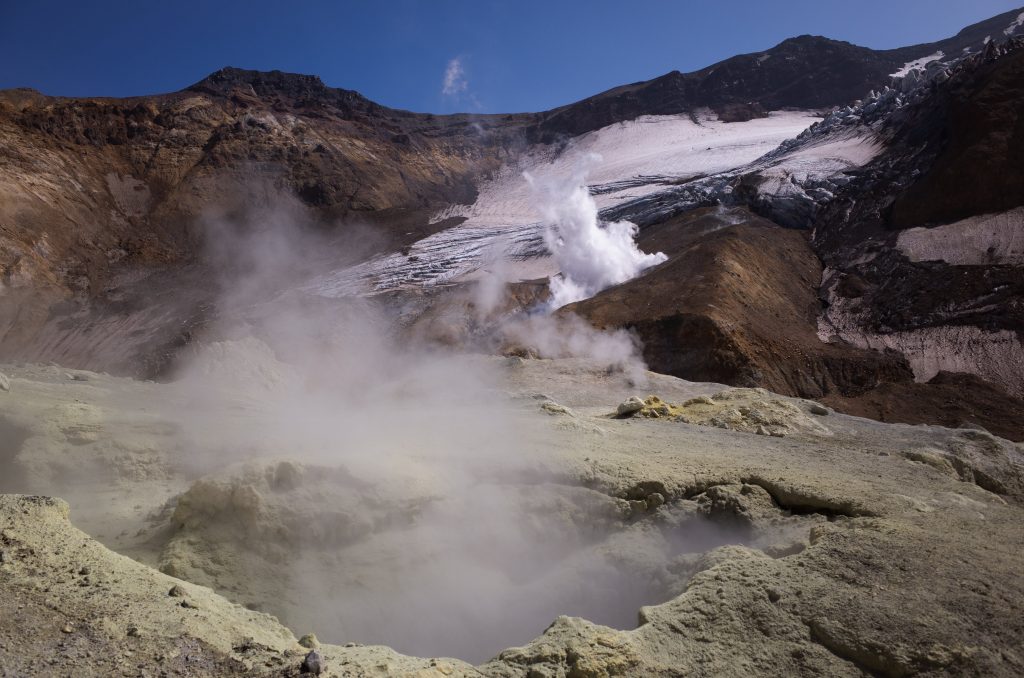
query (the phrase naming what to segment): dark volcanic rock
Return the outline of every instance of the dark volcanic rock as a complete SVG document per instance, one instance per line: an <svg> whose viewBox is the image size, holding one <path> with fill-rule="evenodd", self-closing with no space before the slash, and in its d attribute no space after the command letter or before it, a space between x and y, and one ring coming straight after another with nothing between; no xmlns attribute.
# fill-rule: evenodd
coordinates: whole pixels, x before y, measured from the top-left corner
<svg viewBox="0 0 1024 678"><path fill-rule="evenodd" d="M888 81L888 75L905 62L913 50L882 52L817 36L802 36L788 40L764 52L737 56L701 70L685 74L675 71L652 80L619 87L543 115L535 133L540 139L558 134L575 135L640 115L689 113L703 107L712 108L732 122L765 115L766 111L789 107L809 109L826 108L847 103Z"/></svg>
<svg viewBox="0 0 1024 678"><path fill-rule="evenodd" d="M1014 441L1024 441L1024 401L1009 394L1005 390L974 375L958 373L940 372L927 383L905 382L887 383L857 396L846 397L836 394L824 397L824 402L843 412L880 421L913 424L936 424L953 428L979 426L995 435Z"/></svg>
<svg viewBox="0 0 1024 678"><path fill-rule="evenodd" d="M928 379L936 369L977 374L1017 397L1024 395L1024 360L1024 266L1007 243L1014 229L1024 229L1019 217L1007 214L1007 230L979 228L976 217L1003 213L1024 204L1024 176L1019 159L1024 150L1024 40L1015 39L963 60L944 78L933 83L925 96L898 110L879 124L879 131L888 141L887 150L837 191L835 199L821 209L814 224L813 248L829 269L821 289L828 306L825 318L837 336L862 345L890 345L904 352L920 378ZM924 260L914 260L900 248L901 233L910 228L928 229L943 225L953 236ZM986 257L964 258L969 246L989 251ZM931 237L919 230L919 238Z"/></svg>
<svg viewBox="0 0 1024 678"><path fill-rule="evenodd" d="M1020 49L997 61L985 63L957 78L936 93L936 100L909 115L906 125L931 131L933 136L926 144L941 147L930 169L895 200L890 225L901 228L953 221L974 215L1004 211L1024 203L1024 101L1024 49Z"/></svg>
<svg viewBox="0 0 1024 678"><path fill-rule="evenodd" d="M300 668L302 673L318 676L324 672L326 665L323 655L317 650L311 650L304 658Z"/></svg>

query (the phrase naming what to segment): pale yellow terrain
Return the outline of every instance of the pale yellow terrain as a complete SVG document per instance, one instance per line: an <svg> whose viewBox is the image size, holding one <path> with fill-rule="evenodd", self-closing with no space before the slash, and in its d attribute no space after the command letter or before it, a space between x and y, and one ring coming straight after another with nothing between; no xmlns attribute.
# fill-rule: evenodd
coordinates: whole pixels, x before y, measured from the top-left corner
<svg viewBox="0 0 1024 678"><path fill-rule="evenodd" d="M428 424L438 412L408 409L416 390L358 414L395 451L393 457L323 454L307 444L288 450L262 428L264 448L231 455L228 443L269 417L267 393L290 377L261 362L264 390L217 376L231 406L217 412L217 428L179 416L190 406L179 384L152 384L44 366L4 367L10 386L3 399L3 490L63 496L65 501L13 495L0 497L0 675L297 675L308 651L295 637L315 632L328 675L604 676L609 675L1019 675L1024 669L1021 639L1023 537L1021 447L976 430L882 424L837 414L813 403L753 390L687 382L649 373L643 386L581 360L534 360L464 357L452 364L488 375L487 404L452 403L444 428ZM614 628L559 614L595 594L581 583L608 577L606 589L637 589L633 598L598 600L597 616L619 605ZM459 651L477 662L403 655L373 642L391 632L408 646L460 646L458 636L489 646ZM620 401L651 393L676 410L673 416L613 416ZM530 580L512 581L503 545L535 549ZM457 568L458 587L425 593L414 585L440 587L439 567ZM436 443L470 446L476 456L425 454ZM376 599L393 618L391 626L370 624ZM419 430L421 453L397 444ZM196 449L213 429L227 433L205 450ZM475 540L502 557L490 562L474 545ZM482 441L506 437L485 457ZM460 419L486 425L460 428Z"/></svg>

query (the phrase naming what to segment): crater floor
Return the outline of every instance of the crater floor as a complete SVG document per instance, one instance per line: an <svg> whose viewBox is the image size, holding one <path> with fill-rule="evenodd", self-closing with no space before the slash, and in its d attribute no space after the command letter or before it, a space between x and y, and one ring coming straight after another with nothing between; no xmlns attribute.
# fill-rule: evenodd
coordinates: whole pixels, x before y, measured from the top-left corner
<svg viewBox="0 0 1024 678"><path fill-rule="evenodd" d="M220 408L206 421L194 414L210 405L177 384L156 384L46 366L5 366L11 391L2 393L2 491L26 493L0 496L0 675L298 675L314 641L295 636L315 632L326 675L602 676L607 675L1021 675L1022 531L1022 447L979 430L885 424L838 414L812 402L646 373L640 380L583 361L458 357L445 368L486 375L480 391L437 399L408 385L388 401L372 390L354 418L305 410L296 425L308 433L333 420L346 455L311 434L287 451L267 432L274 392L288 377L263 365L263 386L217 378ZM443 634L422 634L412 657L378 644L386 633L448 627L492 648L455 648L476 663L443 658ZM501 624L539 598L555 611L536 628ZM603 592L636 592L588 610L573 606L589 582ZM633 417L612 416L620 402L654 393L669 407L649 406ZM380 612L380 636L349 625L353 606L361 618ZM354 452L371 435L391 446L394 455ZM431 565L459 562L454 581L439 580ZM608 627L574 614L606 614ZM532 568L513 568L525 548ZM385 591L383 607L373 608L374 591Z"/></svg>

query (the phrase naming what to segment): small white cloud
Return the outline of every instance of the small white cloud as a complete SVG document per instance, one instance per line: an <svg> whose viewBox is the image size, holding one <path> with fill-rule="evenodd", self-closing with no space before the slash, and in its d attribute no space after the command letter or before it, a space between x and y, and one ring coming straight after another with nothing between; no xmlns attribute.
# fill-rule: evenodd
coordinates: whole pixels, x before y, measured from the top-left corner
<svg viewBox="0 0 1024 678"><path fill-rule="evenodd" d="M469 84L460 57L456 57L449 61L446 68L443 81L442 94L446 96L452 96L457 97L468 90Z"/></svg>

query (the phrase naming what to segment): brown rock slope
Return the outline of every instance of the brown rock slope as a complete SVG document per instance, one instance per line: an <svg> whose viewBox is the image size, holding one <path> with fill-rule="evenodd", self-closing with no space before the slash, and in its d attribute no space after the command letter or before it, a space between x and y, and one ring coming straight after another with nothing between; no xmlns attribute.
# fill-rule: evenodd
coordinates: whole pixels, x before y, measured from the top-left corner
<svg viewBox="0 0 1024 678"><path fill-rule="evenodd" d="M1024 410L1024 403L1001 388L972 375L946 375L927 384L916 383L906 360L899 353L860 348L838 340L822 343L817 334L817 320L823 306L817 291L823 268L802 232L783 228L741 209L703 208L646 229L638 240L645 251L664 251L671 259L640 277L564 309L578 314L600 328L624 327L633 329L644 343L644 358L653 370L692 380L765 387L775 392L802 397L823 398L839 410L884 421L911 423L938 423L949 426L980 425L1012 440L1024 440L1024 427L1018 414Z"/></svg>
<svg viewBox="0 0 1024 678"><path fill-rule="evenodd" d="M846 413L882 421L915 424L937 424L953 428L979 426L996 435L1015 441L1024 440L1024 432L1019 414L1024 411L1024 401L1009 394L997 386L972 374L940 372L926 383L902 382L881 384L876 388L856 396L845 397L835 394L824 397L823 401Z"/></svg>
<svg viewBox="0 0 1024 678"><path fill-rule="evenodd" d="M0 300L0 348L9 359L42 359L137 374L150 374L151 353L177 341L182 329L194 324L209 304L210 274L182 268L195 263L211 222L263 206L276 211L275 219L328 224L338 239L333 254L350 261L354 251L394 249L429 233L426 214L438 205L472 200L476 175L498 165L510 151L506 127L517 124L517 116L483 117L421 115L384 108L351 91L328 88L316 77L228 68L178 93L128 99L72 99L44 96L29 90L0 91L0 275L5 293ZM105 344L121 343L124 360L92 360ZM152 290L176 292L152 309ZM140 282L156 273L163 279ZM70 322L79 335L66 331Z"/></svg>
<svg viewBox="0 0 1024 678"><path fill-rule="evenodd" d="M208 205L262 197L242 194L239 185L275 188L297 196L303 205L332 218L426 208L472 197L474 176L500 153L480 150L488 145L464 115L441 118L386 109L350 91L328 88L317 77L225 69L179 93L130 99L62 99L22 90L0 94L1 197L5 250L4 275L10 282L39 276L75 289L91 289L113 264L130 258L144 263L175 260L189 254L194 244L193 219ZM478 129L491 127L491 121L483 120Z"/></svg>
<svg viewBox="0 0 1024 678"><path fill-rule="evenodd" d="M822 271L802 232L785 229L741 209L726 212L705 207L647 229L638 240L644 250L666 252L671 259L641 277L566 308L566 312L577 312L598 327L632 327L644 342L644 356L653 370L693 380L764 387L780 393L816 398L828 392L859 393L885 382L910 379L910 372L899 356L820 342L815 332L819 304L815 290Z"/></svg>

